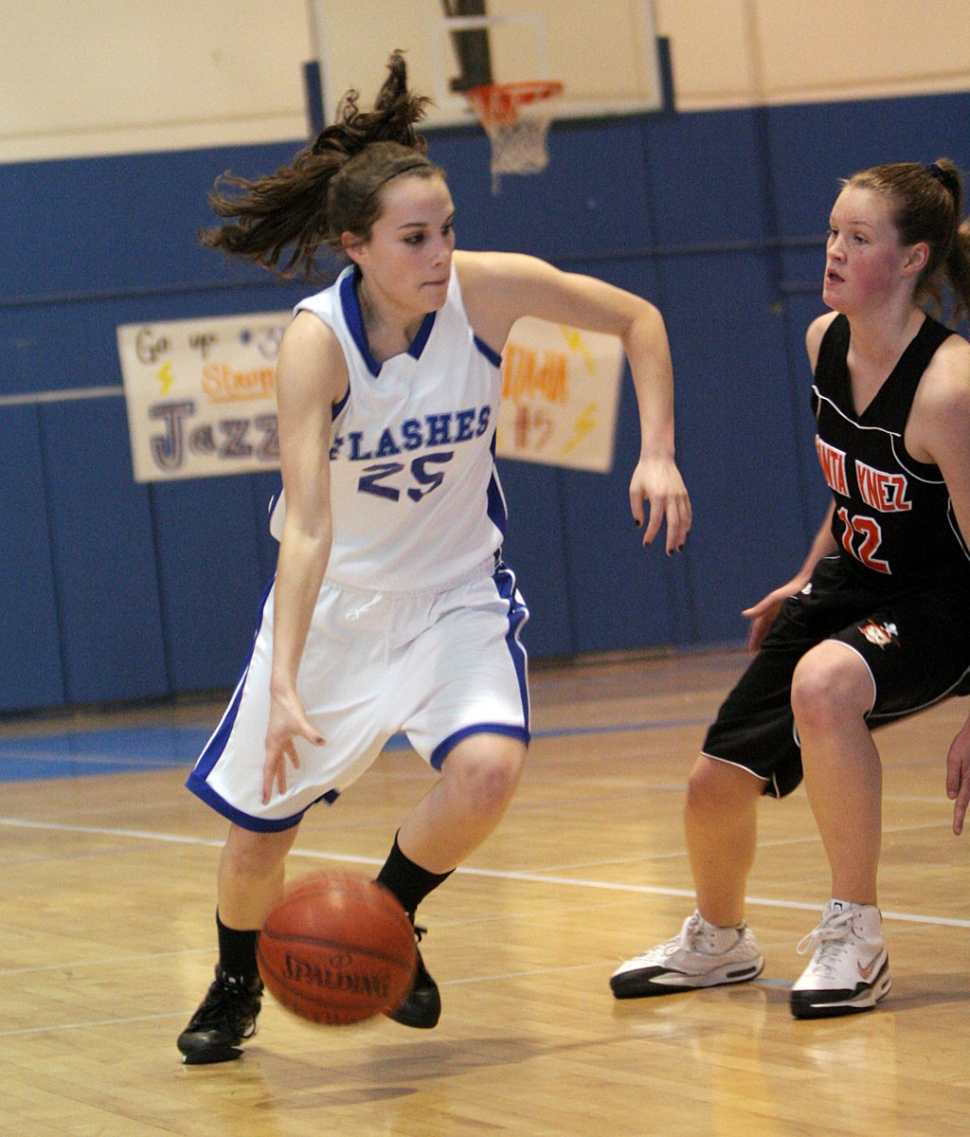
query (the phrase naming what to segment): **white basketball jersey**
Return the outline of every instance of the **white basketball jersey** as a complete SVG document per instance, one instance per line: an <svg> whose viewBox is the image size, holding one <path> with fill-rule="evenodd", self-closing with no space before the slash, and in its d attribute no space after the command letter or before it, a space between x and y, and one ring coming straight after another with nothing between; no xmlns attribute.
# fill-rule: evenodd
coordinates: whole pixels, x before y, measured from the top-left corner
<svg viewBox="0 0 970 1137"><path fill-rule="evenodd" d="M355 267L349 266L331 287L302 301L295 309L313 312L334 331L342 347L349 374L349 391L341 405L335 406L330 455L331 504L334 537L326 577L340 585L383 591L433 590L464 577L494 556L505 534L506 509L494 462L494 438L501 387L500 357L474 335L465 311L457 275L453 269L444 308L426 316L408 351L379 364L371 357L354 282ZM282 508L275 509L272 530L281 535Z"/></svg>

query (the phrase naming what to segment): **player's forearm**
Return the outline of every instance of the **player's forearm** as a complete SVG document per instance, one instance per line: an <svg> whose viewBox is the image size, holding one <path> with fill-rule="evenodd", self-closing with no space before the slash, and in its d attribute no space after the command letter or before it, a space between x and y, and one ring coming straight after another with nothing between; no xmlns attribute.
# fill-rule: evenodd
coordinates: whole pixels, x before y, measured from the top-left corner
<svg viewBox="0 0 970 1137"><path fill-rule="evenodd" d="M837 546L831 530L831 526L834 509L834 501L829 507L824 520L817 533L802 568L803 575L810 576L816 564L825 557L836 551Z"/></svg>
<svg viewBox="0 0 970 1137"><path fill-rule="evenodd" d="M629 361L638 403L641 438L641 458L664 457L673 458L675 449L674 426L674 391L673 370L669 343L662 315L654 305L645 302L643 308L622 338Z"/></svg>
<svg viewBox="0 0 970 1137"><path fill-rule="evenodd" d="M281 543L275 588L273 664L271 678L271 690L278 693L295 690L298 672L318 595L323 582L330 549L330 534L329 530L314 537L285 532Z"/></svg>

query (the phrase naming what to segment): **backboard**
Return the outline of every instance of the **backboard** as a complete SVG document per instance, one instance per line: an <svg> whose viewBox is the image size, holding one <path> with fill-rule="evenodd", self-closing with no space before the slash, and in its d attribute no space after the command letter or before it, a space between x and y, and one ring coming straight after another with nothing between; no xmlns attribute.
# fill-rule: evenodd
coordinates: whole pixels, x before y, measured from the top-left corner
<svg viewBox="0 0 970 1137"><path fill-rule="evenodd" d="M387 58L398 48L406 53L411 88L433 100L424 124L429 128L476 123L462 92L471 86L548 79L562 81L564 91L556 109L556 118L587 118L656 111L663 108L663 86L658 57L652 0L308 0L321 75L325 122L332 121L340 98L349 88L360 90L363 104L368 106L385 77Z"/></svg>

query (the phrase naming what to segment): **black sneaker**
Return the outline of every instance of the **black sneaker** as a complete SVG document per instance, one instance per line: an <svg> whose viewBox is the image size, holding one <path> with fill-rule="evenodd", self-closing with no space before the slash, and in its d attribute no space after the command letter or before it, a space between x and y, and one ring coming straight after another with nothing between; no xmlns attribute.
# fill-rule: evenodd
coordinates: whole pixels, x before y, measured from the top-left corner
<svg viewBox="0 0 970 1137"><path fill-rule="evenodd" d="M202 1002L185 1029L178 1037L177 1044L185 1064L208 1064L234 1060L243 1055L238 1043L255 1035L257 1017L260 1009L263 985L258 976L249 980L227 976L218 965L215 971L215 978Z"/></svg>
<svg viewBox="0 0 970 1137"><path fill-rule="evenodd" d="M389 1018L404 1025L420 1029L431 1029L437 1025L441 1011L441 1001L438 986L425 967L420 950L418 950L415 977L411 991L404 1001L395 1011L387 1013ZM415 933L419 943L427 929L415 926Z"/></svg>

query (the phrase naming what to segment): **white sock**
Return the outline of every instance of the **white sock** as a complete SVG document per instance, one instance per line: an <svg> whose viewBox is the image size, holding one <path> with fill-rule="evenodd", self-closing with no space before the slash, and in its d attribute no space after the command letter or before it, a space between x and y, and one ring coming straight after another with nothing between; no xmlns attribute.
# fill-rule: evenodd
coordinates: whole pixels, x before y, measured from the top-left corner
<svg viewBox="0 0 970 1137"><path fill-rule="evenodd" d="M739 939L743 925L734 925L722 926L713 924L707 920L698 912L703 930L712 937L718 952L728 951Z"/></svg>

